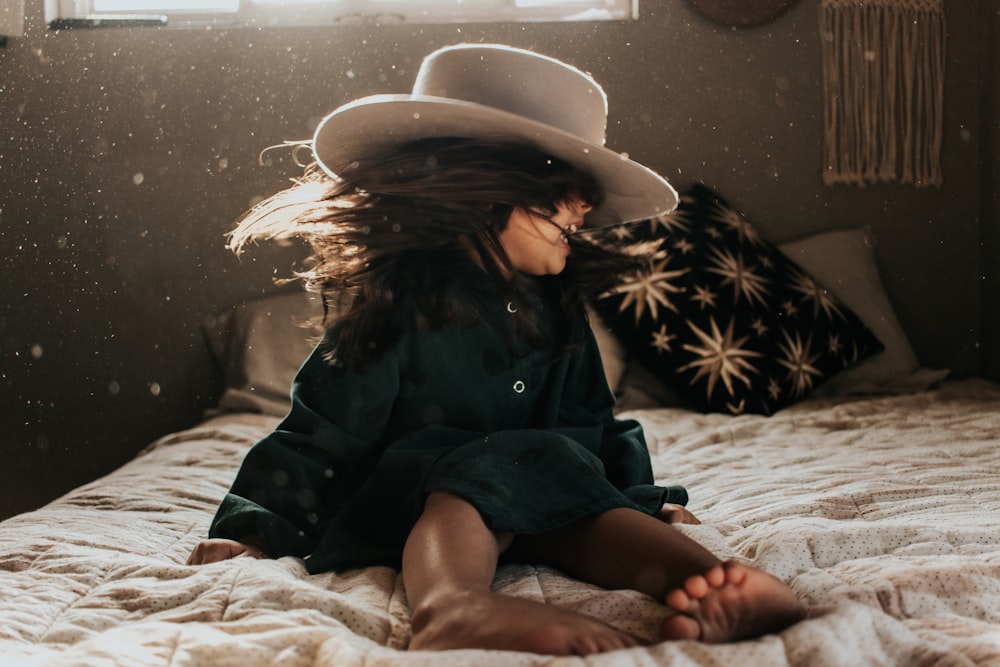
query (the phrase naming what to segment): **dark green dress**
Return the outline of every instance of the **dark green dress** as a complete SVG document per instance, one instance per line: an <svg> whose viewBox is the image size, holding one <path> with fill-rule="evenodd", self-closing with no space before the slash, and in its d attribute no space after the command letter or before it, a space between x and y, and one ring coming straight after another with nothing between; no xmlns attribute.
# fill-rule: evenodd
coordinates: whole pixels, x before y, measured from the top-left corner
<svg viewBox="0 0 1000 667"><path fill-rule="evenodd" d="M474 504L489 527L523 534L545 532L613 508L627 507L653 514L664 502L687 503L684 488L654 486L650 461L640 425L634 421L616 421L612 414L614 399L608 387L596 343L588 328L584 348L553 358L549 352L533 349L522 340L511 346L509 303L490 287L477 287L479 325L430 331L407 325L399 341L364 372L328 364L317 349L304 364L293 383L291 411L276 429L251 449L211 525L210 536L240 540L253 536L264 543L272 557L291 555L304 558L311 573L377 564L399 567L403 545L430 491L448 491ZM586 326L582 313L576 326Z"/></svg>

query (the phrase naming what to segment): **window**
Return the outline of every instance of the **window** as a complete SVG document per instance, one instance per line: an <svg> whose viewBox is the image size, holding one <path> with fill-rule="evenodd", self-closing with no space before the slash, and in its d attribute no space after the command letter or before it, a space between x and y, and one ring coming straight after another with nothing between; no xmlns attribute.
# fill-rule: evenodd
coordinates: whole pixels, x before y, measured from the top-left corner
<svg viewBox="0 0 1000 667"><path fill-rule="evenodd" d="M49 17L52 28L93 27L117 25L155 25L179 27L212 25L229 26L263 26L324 25L358 23L381 24L517 21L572 21L633 19L637 17L637 0L54 0L50 5L58 15Z"/></svg>

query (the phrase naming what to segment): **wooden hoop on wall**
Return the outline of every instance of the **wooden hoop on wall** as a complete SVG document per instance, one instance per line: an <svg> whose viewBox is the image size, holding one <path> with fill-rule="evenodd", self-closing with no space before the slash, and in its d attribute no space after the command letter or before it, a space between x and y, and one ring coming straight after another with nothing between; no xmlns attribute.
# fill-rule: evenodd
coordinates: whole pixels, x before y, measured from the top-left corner
<svg viewBox="0 0 1000 667"><path fill-rule="evenodd" d="M749 27L759 25L774 20L800 0L686 0L701 15L711 21L723 25L733 27Z"/></svg>

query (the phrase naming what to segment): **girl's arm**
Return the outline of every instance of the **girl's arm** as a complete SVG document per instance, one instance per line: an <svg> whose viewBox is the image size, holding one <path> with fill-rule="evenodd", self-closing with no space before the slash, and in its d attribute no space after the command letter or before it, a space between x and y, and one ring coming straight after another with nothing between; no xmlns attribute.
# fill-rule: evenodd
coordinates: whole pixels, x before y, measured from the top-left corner
<svg viewBox="0 0 1000 667"><path fill-rule="evenodd" d="M684 505L687 501L687 492L680 486L662 487L655 485L649 453L641 425L636 420L618 420L614 415L614 396L607 384L599 351L593 334L589 332L584 348L572 356L567 373L563 400L560 406L560 424L566 425L561 429L593 450L602 461L607 479L639 504L657 511L666 503ZM566 426L577 427L570 430Z"/></svg>
<svg viewBox="0 0 1000 667"><path fill-rule="evenodd" d="M608 385L596 340L588 328L583 348L572 353L568 366L562 399L559 409L559 423L567 433L590 448L603 460L608 479L619 488L653 483L652 469L641 426L634 420L616 420L613 413L615 402L614 396ZM580 433L574 434L565 427L576 427Z"/></svg>
<svg viewBox="0 0 1000 667"><path fill-rule="evenodd" d="M229 492L223 500L211 525L209 537L232 540L249 545L270 557L289 555L304 557L312 551L329 519L355 489L388 420L399 386L398 359L392 350L362 374L348 368L330 366L318 348L304 364L293 384L291 410L274 431L259 442L249 451Z"/></svg>

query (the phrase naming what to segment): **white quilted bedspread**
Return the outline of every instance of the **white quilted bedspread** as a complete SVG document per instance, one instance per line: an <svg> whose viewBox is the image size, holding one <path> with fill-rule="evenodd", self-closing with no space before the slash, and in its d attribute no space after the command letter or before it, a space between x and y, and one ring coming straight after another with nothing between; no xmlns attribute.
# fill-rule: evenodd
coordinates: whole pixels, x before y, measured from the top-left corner
<svg viewBox="0 0 1000 667"><path fill-rule="evenodd" d="M384 568L309 576L299 560L257 561L245 558L196 568L183 565L188 553L202 535L246 448L275 422L253 414L222 417L160 441L123 468L39 510L0 523L0 665L251 667L260 665L362 667L591 665L595 667L646 666L1000 665L1000 387L971 379L917 395L834 402L807 402L770 418L703 415L667 409L629 413L644 423L658 476L665 482L686 484L703 525L684 528L722 557L739 557L784 579L812 609L811 618L775 636L729 645L655 641L655 626L665 611L656 601L629 591L602 591L543 568L505 567L495 585L509 594L530 597L595 615L650 640L649 646L587 658L559 658L500 651L405 652L409 633L408 610L397 572Z"/></svg>

